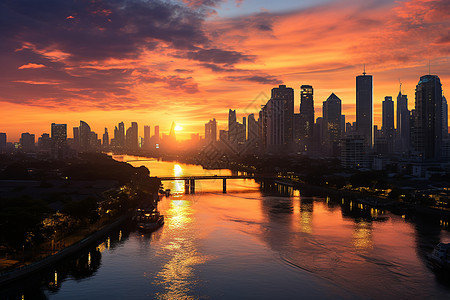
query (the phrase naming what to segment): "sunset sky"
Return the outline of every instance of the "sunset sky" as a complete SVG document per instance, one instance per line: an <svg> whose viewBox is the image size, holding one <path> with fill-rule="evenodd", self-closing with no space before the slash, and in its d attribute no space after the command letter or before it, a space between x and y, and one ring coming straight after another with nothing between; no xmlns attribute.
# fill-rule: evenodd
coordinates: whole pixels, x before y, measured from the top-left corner
<svg viewBox="0 0 450 300"><path fill-rule="evenodd" d="M138 121L141 136L145 125L160 125L162 133L167 133L173 120L183 127L180 139L188 138L192 132L204 133L204 124L211 118L216 117L220 129L226 129L228 108L236 109L239 119L251 113L257 114L261 104L267 102L271 88L284 83L295 90L295 112L299 111L299 87L303 84L313 85L316 117L321 116L322 103L333 92L341 98L346 121L355 121L355 76L361 74L365 63L367 73L374 76L374 124L381 124L381 102L385 96L397 96L401 80L403 90L408 96L410 109L414 107L414 90L420 76L430 73L440 76L445 96L450 87L450 0L411 0L407 1L375 0L354 1L344 0L227 0L103 0L39 0L0 0L0 132L8 133L8 141L18 141L20 132L36 133L36 137L50 130L50 123L67 123L70 138L74 127L83 119L100 135L107 126L111 138L114 125L123 120L127 128L132 121Z"/></svg>

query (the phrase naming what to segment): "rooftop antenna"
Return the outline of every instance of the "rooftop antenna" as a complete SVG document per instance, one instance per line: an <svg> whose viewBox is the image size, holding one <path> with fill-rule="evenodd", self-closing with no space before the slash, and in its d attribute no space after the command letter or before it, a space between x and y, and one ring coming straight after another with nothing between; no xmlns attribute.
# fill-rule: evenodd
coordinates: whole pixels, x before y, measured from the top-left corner
<svg viewBox="0 0 450 300"><path fill-rule="evenodd" d="M365 68L365 64L362 66L364 66L363 69L364 67L363 75L366 75Z"/></svg>
<svg viewBox="0 0 450 300"><path fill-rule="evenodd" d="M399 83L399 87L400 85L399 89L401 90L399 90L400 94L402 94L402 90L401 87L402 89L402 84L400 78L398 79Z"/></svg>

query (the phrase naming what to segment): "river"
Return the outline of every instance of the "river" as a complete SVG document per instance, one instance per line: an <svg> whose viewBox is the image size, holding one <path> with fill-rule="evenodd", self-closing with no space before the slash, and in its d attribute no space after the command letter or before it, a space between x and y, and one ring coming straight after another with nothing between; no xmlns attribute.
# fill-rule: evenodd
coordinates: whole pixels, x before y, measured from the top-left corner
<svg viewBox="0 0 450 300"><path fill-rule="evenodd" d="M385 211L362 207L345 199L275 186L261 188L254 180L227 180L227 194L222 194L222 180L196 181L196 194L188 195L184 194L184 182L166 182L164 187L172 190L172 196L162 198L157 207L165 217L165 226L152 234L142 234L124 226L112 232L102 243L60 263L51 269L0 291L4 299L253 299L393 299L421 299L427 297L435 299L450 299L450 278L445 274L436 273L427 266L426 256L438 242L450 242L450 233L441 222L396 215ZM153 176L212 175L232 175L230 170L205 170L199 166L153 160L129 162L136 166L146 165ZM116 160L126 161L144 159L130 156L115 156Z"/></svg>

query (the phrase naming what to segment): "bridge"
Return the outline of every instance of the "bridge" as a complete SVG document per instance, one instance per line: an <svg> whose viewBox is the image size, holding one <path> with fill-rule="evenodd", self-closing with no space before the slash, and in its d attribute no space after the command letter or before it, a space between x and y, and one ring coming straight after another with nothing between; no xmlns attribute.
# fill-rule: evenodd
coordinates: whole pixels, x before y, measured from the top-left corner
<svg viewBox="0 0 450 300"><path fill-rule="evenodd" d="M185 184L185 194L191 194L195 193L195 180L223 180L223 193L226 193L227 187L226 188L227 180L234 179L272 179L275 177L271 176L245 175L225 175L227 176L219 175L207 175L203 176L189 176L161 177L157 177L162 181L167 181L184 180Z"/></svg>

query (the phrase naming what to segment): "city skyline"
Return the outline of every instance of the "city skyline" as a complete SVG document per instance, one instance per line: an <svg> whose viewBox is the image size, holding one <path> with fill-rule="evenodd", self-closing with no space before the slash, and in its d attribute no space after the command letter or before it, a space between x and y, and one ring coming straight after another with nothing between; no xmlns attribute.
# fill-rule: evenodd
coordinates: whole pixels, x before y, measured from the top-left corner
<svg viewBox="0 0 450 300"><path fill-rule="evenodd" d="M276 5L267 1L257 3L253 1L154 1L149 7L139 0L121 8L114 2L90 4L82 1L72 5L49 3L33 9L21 2L1 3L4 18L11 21L8 27L0 28L5 40L0 54L3 66L0 76L0 98L2 109L0 132L8 132L8 140L18 141L21 132L49 132L49 123L67 123L70 128L83 119L99 134L106 126L111 134L116 121L137 122L140 126L139 136L143 136L141 125L160 125L162 133L168 131L173 121L184 128L177 136L185 140L193 133L202 133L204 124L213 115L220 129L226 129L227 108L235 108L240 116L257 115L260 104L269 100L270 89L281 84L294 88L294 111L298 113L300 104L300 85L311 85L314 89L314 108L316 116L322 115L322 103L333 92L342 100L342 113L346 115L346 123L356 120L355 108L356 102L354 78L363 72L363 64L373 77L374 124L381 126L381 103L386 96L396 97L400 80L404 93L409 97L408 109L412 109L415 89L419 77L431 73L440 77L445 96L450 78L448 51L448 5L443 1L415 1L351 3L344 1L284 1ZM141 7L141 16L163 12L173 17L172 27L164 29L164 36L156 34L164 27L164 20L158 19L151 26L143 22L144 18L130 18ZM240 29L245 26L248 30L243 34Z"/></svg>

